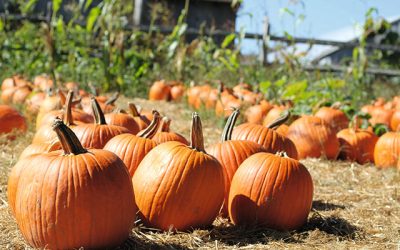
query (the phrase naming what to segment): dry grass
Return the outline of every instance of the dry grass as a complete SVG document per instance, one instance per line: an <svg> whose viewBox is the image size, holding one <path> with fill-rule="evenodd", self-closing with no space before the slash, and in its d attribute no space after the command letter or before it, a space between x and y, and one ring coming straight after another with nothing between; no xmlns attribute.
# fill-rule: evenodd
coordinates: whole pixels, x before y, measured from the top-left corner
<svg viewBox="0 0 400 250"><path fill-rule="evenodd" d="M271 230L258 228L238 228L221 219L217 219L212 228L183 233L164 233L142 227L134 229L129 240L122 245L119 249L152 249L237 248L249 249L276 248L311 248L320 249L371 248L375 249L388 248L398 248L399 243L400 215L400 174L395 169L379 170L372 165L362 166L345 162L331 162L322 160L310 159L303 162L312 174L315 187L313 207L308 223L298 231L288 232L279 232ZM22 150L29 142L32 137L31 132L6 145L1 143L0 158L0 249L23 249L28 247L22 238L13 219L8 210L6 192L8 173ZM190 121L190 111L180 104L154 103L142 100L135 101L146 109L155 107L173 119L172 129L188 136ZM215 128L216 119L210 118L203 118L204 132L207 145L218 140L221 130Z"/></svg>

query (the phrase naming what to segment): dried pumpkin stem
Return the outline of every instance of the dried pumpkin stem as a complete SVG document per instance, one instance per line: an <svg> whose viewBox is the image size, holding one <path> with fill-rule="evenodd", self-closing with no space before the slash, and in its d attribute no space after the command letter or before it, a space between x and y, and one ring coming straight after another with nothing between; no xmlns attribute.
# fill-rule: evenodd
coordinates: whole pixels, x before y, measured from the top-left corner
<svg viewBox="0 0 400 250"><path fill-rule="evenodd" d="M190 146L192 149L196 149L198 151L205 152L204 145L204 141L202 129L202 125L200 117L197 112L194 112L192 115L192 119L191 138L191 142Z"/></svg>
<svg viewBox="0 0 400 250"><path fill-rule="evenodd" d="M231 115L229 116L223 131L222 133L221 140L222 142L231 140L233 129L240 113L239 109L235 108L233 108L233 111Z"/></svg>
<svg viewBox="0 0 400 250"><path fill-rule="evenodd" d="M61 101L61 105L64 106L66 102L66 97L64 93L61 89L60 90L59 88L57 92L59 96Z"/></svg>
<svg viewBox="0 0 400 250"><path fill-rule="evenodd" d="M105 125L107 124L105 119L104 114L98 102L95 97L93 97L91 98L93 114L95 119L95 123L99 125Z"/></svg>
<svg viewBox="0 0 400 250"><path fill-rule="evenodd" d="M87 151L82 145L79 140L74 133L69 127L65 125L61 119L57 117L54 121L53 124L53 129L56 133L59 140L61 144L64 154L72 154L76 155L84 153L88 152Z"/></svg>
<svg viewBox="0 0 400 250"><path fill-rule="evenodd" d="M105 103L105 105L114 105L114 104L119 97L119 92L115 92Z"/></svg>
<svg viewBox="0 0 400 250"><path fill-rule="evenodd" d="M359 116L358 115L354 115L354 116L349 125L349 128L355 131L358 129L358 120Z"/></svg>
<svg viewBox="0 0 400 250"><path fill-rule="evenodd" d="M168 132L170 131L170 127L171 119L170 119L167 117L163 117L161 121L161 125L159 127L158 132Z"/></svg>
<svg viewBox="0 0 400 250"><path fill-rule="evenodd" d="M130 113L133 117L139 117L140 115L140 114L135 104L130 102L129 101L128 105Z"/></svg>
<svg viewBox="0 0 400 250"><path fill-rule="evenodd" d="M151 139L157 132L160 125L160 121L161 117L158 111L154 110L152 111L153 115L153 119L147 128L141 131L136 135L139 136L139 137Z"/></svg>
<svg viewBox="0 0 400 250"><path fill-rule="evenodd" d="M275 129L286 122L289 118L291 114L289 110L287 110L284 114L275 120L266 127L270 129Z"/></svg>
<svg viewBox="0 0 400 250"><path fill-rule="evenodd" d="M74 125L72 113L72 109L73 99L74 94L73 91L69 91L66 99L66 103L64 111L64 123L68 126Z"/></svg>

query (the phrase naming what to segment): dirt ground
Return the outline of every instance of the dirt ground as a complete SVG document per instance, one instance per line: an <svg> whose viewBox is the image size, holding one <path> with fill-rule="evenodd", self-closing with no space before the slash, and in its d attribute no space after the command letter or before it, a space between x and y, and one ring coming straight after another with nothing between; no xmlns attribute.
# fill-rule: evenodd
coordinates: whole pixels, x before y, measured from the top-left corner
<svg viewBox="0 0 400 250"><path fill-rule="evenodd" d="M337 249L360 248L381 249L385 248L398 249L400 245L400 173L395 169L379 170L372 165L362 166L346 162L333 162L315 159L303 160L304 165L309 169L314 181L314 198L312 211L309 216L308 223L299 230L290 232L281 232L259 228L239 228L235 227L225 220L218 218L212 228L179 233L164 233L140 227L134 229L130 237L119 249L191 249L206 248L225 249L229 248L256 249L272 248L319 249ZM27 134L8 144L0 144L0 249L24 249L29 248L19 232L15 221L10 214L7 201L7 181L9 172L24 147L28 145L34 133L29 131ZM135 99L136 103L147 109L155 108L172 119L172 130L184 134L188 139L191 111L182 104L156 103ZM217 141L221 132L220 128L216 129L216 119L211 116L203 115L203 131L207 145ZM123 99L119 102L124 107L127 99Z"/></svg>

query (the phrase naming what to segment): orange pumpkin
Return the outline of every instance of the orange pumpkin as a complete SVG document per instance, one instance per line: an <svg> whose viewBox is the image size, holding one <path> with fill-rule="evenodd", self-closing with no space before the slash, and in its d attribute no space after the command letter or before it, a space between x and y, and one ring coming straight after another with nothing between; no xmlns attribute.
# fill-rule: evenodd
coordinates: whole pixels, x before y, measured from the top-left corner
<svg viewBox="0 0 400 250"><path fill-rule="evenodd" d="M140 212L139 216L146 225L164 230L176 229L177 230L186 230L199 227L210 226L215 219L219 212L223 202L224 192L224 181L223 170L219 162L212 156L205 153L204 148L201 122L199 116L194 112L191 133L191 143L189 147L177 141L167 142L159 145L147 154L138 167L132 179L134 192L135 200Z"/></svg>
<svg viewBox="0 0 400 250"><path fill-rule="evenodd" d="M242 163L233 178L230 190L229 199L229 214L232 221L235 225L256 225L281 230L291 230L300 228L307 220L308 215L311 209L313 197L313 182L311 176L306 168L298 161L290 158L281 153L276 154L264 153L258 153L251 156Z"/></svg>
<svg viewBox="0 0 400 250"><path fill-rule="evenodd" d="M22 86L24 87L18 87L15 91L12 98L12 103L15 104L21 104L25 103L25 102L27 98L31 93L31 88L27 86Z"/></svg>
<svg viewBox="0 0 400 250"><path fill-rule="evenodd" d="M315 114L315 116L320 118L323 120L332 127L333 130L337 132L348 127L349 125L349 120L345 113L339 109L335 106L331 106L333 107L321 107Z"/></svg>
<svg viewBox="0 0 400 250"><path fill-rule="evenodd" d="M177 133L173 132L170 131L170 125L171 121L168 117L163 117L160 124L159 129L156 134L151 138L158 144L164 143L170 141L177 141L187 145L189 144L185 137Z"/></svg>
<svg viewBox="0 0 400 250"><path fill-rule="evenodd" d="M261 152L265 152L265 149L260 145L256 143L251 141L241 140L231 140L232 132L239 114L239 110L237 108L231 115L228 119L221 137L221 142L211 145L206 151L211 155L215 157L221 164L223 168L224 172L224 180L225 185L224 194L224 204L222 210L222 215L226 218L228 215L228 204L229 192L231 184L232 179L236 171L242 162L250 156L256 153Z"/></svg>
<svg viewBox="0 0 400 250"><path fill-rule="evenodd" d="M303 116L292 123L289 127L288 134L287 136L293 141L296 146L298 153L299 159L303 159L309 157L313 157L318 158L324 156L330 159L336 159L338 155L339 151L339 143L334 130L324 121L321 118L313 116Z"/></svg>
<svg viewBox="0 0 400 250"><path fill-rule="evenodd" d="M31 96L25 101L26 107L27 115L31 116L36 115L39 111L40 107L42 103L46 97L46 94L43 92L35 92L31 94Z"/></svg>
<svg viewBox="0 0 400 250"><path fill-rule="evenodd" d="M0 105L0 135L2 134L6 134L10 133L14 130L18 130L19 134L21 132L25 132L27 129L27 124L25 118L15 109L14 108L7 105ZM10 135L9 139L14 139L14 137Z"/></svg>
<svg viewBox="0 0 400 250"><path fill-rule="evenodd" d="M144 130L140 132L136 135L128 134L124 134L118 135L109 140L104 147L104 149L114 153L124 162L132 178L138 166L143 159L157 144L151 138L156 134L159 124L160 117L158 112L154 110L154 117L150 125Z"/></svg>
<svg viewBox="0 0 400 250"><path fill-rule="evenodd" d="M267 102L265 102L250 107L246 110L245 115L247 122L257 124L262 124L264 118L267 114L267 113L274 107Z"/></svg>
<svg viewBox="0 0 400 250"><path fill-rule="evenodd" d="M122 161L114 154L104 150L92 149L88 150L84 149L72 131L59 120L55 121L54 128L64 150L34 155L23 159L14 167L9 177L8 190L8 196L10 207L13 211L20 230L23 236L32 247L53 249L98 248L109 248L117 246L127 239L133 226L137 209L134 202L131 179Z"/></svg>
<svg viewBox="0 0 400 250"><path fill-rule="evenodd" d="M273 108L269 110L269 111L266 115L263 121L263 125L266 126L268 126L281 116L287 109L286 107L282 106L277 106Z"/></svg>
<svg viewBox="0 0 400 250"><path fill-rule="evenodd" d="M392 115L390 122L390 129L393 131L397 131L399 129L400 121L400 110L396 110Z"/></svg>
<svg viewBox="0 0 400 250"><path fill-rule="evenodd" d="M103 111L102 111L100 106L96 99L92 96L92 105L95 122L94 124L83 124L76 126L72 128L76 135L79 139L83 146L87 148L93 148L102 149L109 140L117 135L125 133L129 133L129 130L123 127L112 125L108 125L106 122Z"/></svg>
<svg viewBox="0 0 400 250"><path fill-rule="evenodd" d="M288 138L275 131L276 130L272 129L284 123L289 117L291 113L287 112L286 115L275 120L269 127L265 127L261 125L248 123L244 123L238 126L233 130L232 139L235 140L246 140L255 142L261 145L265 148L266 152L275 153L281 151L285 151L291 158L297 159L298 156L296 148L294 143Z"/></svg>
<svg viewBox="0 0 400 250"><path fill-rule="evenodd" d="M168 101L171 99L170 90L171 92L171 87L167 84L165 80L160 80L162 81L158 81L154 82L149 91L149 100L163 100Z"/></svg>
<svg viewBox="0 0 400 250"><path fill-rule="evenodd" d="M41 104L36 121L36 129L37 129L41 126L42 118L46 115L51 111L57 110L61 109L63 104L62 100L62 96L61 92L55 93L54 93L53 89L49 88L46 93L47 95L46 97Z"/></svg>
<svg viewBox="0 0 400 250"><path fill-rule="evenodd" d="M360 164L364 164L370 162L374 162L374 150L378 137L373 132L366 130L357 128L356 126L347 128L340 131L337 135L340 145L339 158L346 160L355 161Z"/></svg>
<svg viewBox="0 0 400 250"><path fill-rule="evenodd" d="M120 110L116 110L115 112L111 113L109 113L105 115L106 123L110 125L115 125L123 127L129 130L129 132L133 134L137 134L140 131L139 126L134 118L130 115Z"/></svg>
<svg viewBox="0 0 400 250"><path fill-rule="evenodd" d="M180 101L182 98L185 92L185 88L183 84L179 83L181 84L177 84L171 87L170 92L171 100L176 101Z"/></svg>
<svg viewBox="0 0 400 250"><path fill-rule="evenodd" d="M396 132L387 132L381 136L378 140L375 145L374 154L375 165L380 168L396 167L400 169L400 133Z"/></svg>

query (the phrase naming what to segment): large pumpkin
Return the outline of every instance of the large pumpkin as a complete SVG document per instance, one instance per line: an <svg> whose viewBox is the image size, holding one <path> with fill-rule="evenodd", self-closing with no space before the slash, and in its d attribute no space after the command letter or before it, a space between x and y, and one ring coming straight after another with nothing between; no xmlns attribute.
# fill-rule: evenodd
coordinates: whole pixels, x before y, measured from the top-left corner
<svg viewBox="0 0 400 250"><path fill-rule="evenodd" d="M313 193L313 182L311 176L305 167L298 161L287 157L282 153L275 154L265 153L258 153L251 156L242 163L233 178L229 196L229 214L233 223L237 225L258 225L280 230L290 230L297 229L303 225L306 221L312 205Z"/></svg>
<svg viewBox="0 0 400 250"><path fill-rule="evenodd" d="M335 131L331 127L331 126L318 117L312 116L303 116L292 123L289 127L287 136L293 141L296 146L298 154L299 159L303 159L309 157L320 158L318 157L324 156L330 159L334 159L338 156L339 150L339 143Z"/></svg>
<svg viewBox="0 0 400 250"><path fill-rule="evenodd" d="M222 167L214 157L207 154L204 150L201 122L199 116L194 112L191 133L191 145L187 146L179 142L167 142L159 145L147 154L140 164L133 177L133 184L135 200L140 212L139 215L146 225L164 230L174 229L181 230L186 230L199 227L210 226L218 214L223 203L224 191L224 179Z"/></svg>
<svg viewBox="0 0 400 250"><path fill-rule="evenodd" d="M143 159L157 144L154 140L152 140L158 129L160 117L159 113L157 111L153 111L153 119L150 125L144 130L140 132L136 135L128 134L124 134L118 135L109 140L105 146L104 149L114 153L123 160L132 178L138 166Z"/></svg>
<svg viewBox="0 0 400 250"><path fill-rule="evenodd" d="M114 125L108 125L105 119L104 114L99 104L96 99L92 97L92 104L93 112L95 119L95 123L91 124L83 124L76 126L72 128L78 138L84 147L89 148L93 148L102 149L109 140L114 137L121 134L129 133L129 130L123 127L118 126Z"/></svg>
<svg viewBox="0 0 400 250"><path fill-rule="evenodd" d="M116 155L108 151L95 149L88 150L84 149L72 131L58 119L53 126L62 145L63 151L56 151L48 153L38 154L22 159L13 169L9 177L8 192L8 198L20 230L23 236L32 247L49 249L106 248L117 246L127 239L133 226L137 209L134 202L131 180L124 164Z"/></svg>
<svg viewBox="0 0 400 250"><path fill-rule="evenodd" d="M25 119L17 110L10 106L6 105L0 105L0 135L12 132L14 130L19 130L19 132L25 132L27 129L27 124Z"/></svg>
<svg viewBox="0 0 400 250"><path fill-rule="evenodd" d="M396 132L387 132L379 138L375 145L374 154L375 165L380 168L396 167L400 168L400 133Z"/></svg>
<svg viewBox="0 0 400 250"><path fill-rule="evenodd" d="M222 211L222 215L226 217L228 216L228 204L229 192L232 179L236 171L241 163L250 156L256 153L261 152L265 152L265 149L260 145L256 143L251 141L241 140L231 140L232 132L239 114L239 110L237 108L231 115L228 119L222 134L221 142L214 144L207 148L207 152L211 155L215 157L221 164L224 170L225 189L224 198L224 203Z"/></svg>
<svg viewBox="0 0 400 250"><path fill-rule="evenodd" d="M274 129L285 122L289 118L290 114L288 111L285 115L277 119L267 127L261 125L248 123L244 123L238 126L233 130L232 139L235 140L246 140L255 142L261 145L265 148L267 152L274 153L281 151L285 151L291 158L297 159L298 155L295 145L290 139L282 135L276 131Z"/></svg>

